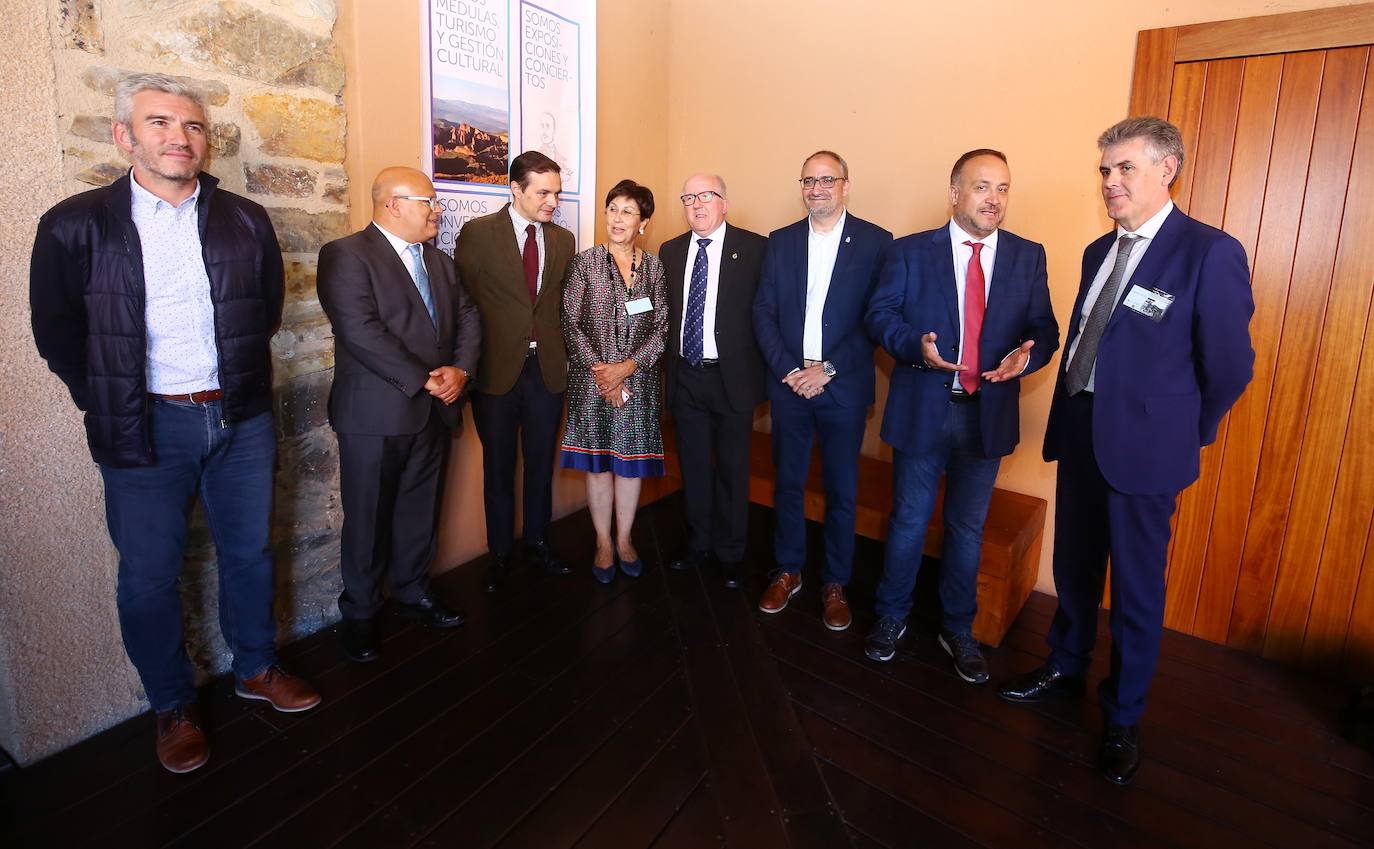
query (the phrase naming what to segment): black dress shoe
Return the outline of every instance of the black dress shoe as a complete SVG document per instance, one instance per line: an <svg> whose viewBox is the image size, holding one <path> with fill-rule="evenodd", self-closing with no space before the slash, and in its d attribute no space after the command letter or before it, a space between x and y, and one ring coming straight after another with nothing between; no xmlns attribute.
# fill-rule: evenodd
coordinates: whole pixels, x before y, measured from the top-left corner
<svg viewBox="0 0 1374 849"><path fill-rule="evenodd" d="M370 619L356 619L344 618L341 623L340 635L342 648L346 656L354 662L363 663L374 661L379 657L379 642L375 622Z"/></svg>
<svg viewBox="0 0 1374 849"><path fill-rule="evenodd" d="M681 572L699 569L706 565L711 559L710 552L689 551L681 557L672 561L668 565L671 570Z"/></svg>
<svg viewBox="0 0 1374 849"><path fill-rule="evenodd" d="M1118 785L1128 785L1138 770L1140 761L1139 748L1139 726L1130 726L1107 723L1099 757L1099 766L1105 778Z"/></svg>
<svg viewBox="0 0 1374 849"><path fill-rule="evenodd" d="M509 554L492 554L491 562L486 570L484 588L486 592L491 593L499 591L504 585L509 573L509 565L510 561Z"/></svg>
<svg viewBox="0 0 1374 849"><path fill-rule="evenodd" d="M744 570L743 565L740 561L721 561L721 571L724 587L731 589L739 588Z"/></svg>
<svg viewBox="0 0 1374 849"><path fill-rule="evenodd" d="M1065 674L1050 664L1046 664L1002 686L999 690L999 695L1004 699L1015 702L1034 702L1050 696L1073 696L1082 695L1084 688L1083 679Z"/></svg>
<svg viewBox="0 0 1374 849"><path fill-rule="evenodd" d="M547 542L528 543L526 550L527 563L531 569L538 569L548 574L555 575L571 575L572 569L559 558Z"/></svg>
<svg viewBox="0 0 1374 849"><path fill-rule="evenodd" d="M435 597L427 594L414 604L406 604L398 603L398 609L401 614L409 618L415 619L429 626L442 629L453 628L463 625L465 620L461 613L449 609Z"/></svg>

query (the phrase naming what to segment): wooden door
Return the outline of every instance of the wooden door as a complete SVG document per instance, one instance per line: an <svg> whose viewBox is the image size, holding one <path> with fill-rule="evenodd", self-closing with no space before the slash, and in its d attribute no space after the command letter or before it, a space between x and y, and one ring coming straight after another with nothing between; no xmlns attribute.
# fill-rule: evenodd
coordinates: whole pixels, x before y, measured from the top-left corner
<svg viewBox="0 0 1374 849"><path fill-rule="evenodd" d="M1180 497L1169 562L1166 626L1295 664L1366 678L1374 671L1374 297L1374 3L1316 11L1146 31L1139 36L1130 113L1166 115L1182 131L1189 159L1175 187L1175 201L1186 213L1235 235L1250 257L1256 311L1250 329L1256 353L1254 379L1202 456L1202 478Z"/></svg>

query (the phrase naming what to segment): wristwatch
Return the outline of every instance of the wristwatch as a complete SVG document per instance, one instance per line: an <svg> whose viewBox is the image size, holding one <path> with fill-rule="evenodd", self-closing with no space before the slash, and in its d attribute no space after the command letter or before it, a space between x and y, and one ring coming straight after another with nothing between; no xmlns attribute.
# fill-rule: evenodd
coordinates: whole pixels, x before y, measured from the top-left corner
<svg viewBox="0 0 1374 849"><path fill-rule="evenodd" d="M826 360L821 363L824 374L828 377L832 378L837 375L836 368L830 361Z"/></svg>

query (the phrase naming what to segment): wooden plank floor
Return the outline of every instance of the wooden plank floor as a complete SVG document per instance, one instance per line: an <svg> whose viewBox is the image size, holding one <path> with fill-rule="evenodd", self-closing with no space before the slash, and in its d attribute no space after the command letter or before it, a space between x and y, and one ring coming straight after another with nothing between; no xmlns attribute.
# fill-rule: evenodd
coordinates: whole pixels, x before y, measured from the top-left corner
<svg viewBox="0 0 1374 849"><path fill-rule="evenodd" d="M1185 636L1168 634L1141 740L1146 760L1132 788L1116 788L1099 777L1093 765L1100 721L1092 694L1085 700L1019 708L958 679L934 641L933 562L923 573L912 629L896 660L881 666L861 656L882 548L860 539L851 594L857 623L846 633L822 627L814 572L786 612L768 618L754 608L770 564L772 511L754 506L749 553L754 569L744 592L723 589L715 574L675 574L661 568L686 538L679 494L643 508L635 533L650 567L642 578L598 586L582 570L567 579L516 574L508 590L492 598L480 593L481 560L440 578L439 588L468 612L466 627L442 633L388 618L381 661L357 666L342 660L333 628L285 648L285 660L320 686L326 701L315 711L291 716L233 697L229 681L213 681L202 694L214 750L207 767L182 777L166 773L154 762L152 717L140 716L38 764L0 775L0 845L7 847L606 847L615 849L961 847L1374 847L1374 756L1341 740L1333 728L1346 688ZM1054 599L1035 594L1000 650L988 652L996 681L1040 663ZM571 561L589 562L592 530L585 512L559 522L553 535ZM1104 628L1095 677L1107 671ZM822 549L818 528L811 527L814 566Z"/></svg>

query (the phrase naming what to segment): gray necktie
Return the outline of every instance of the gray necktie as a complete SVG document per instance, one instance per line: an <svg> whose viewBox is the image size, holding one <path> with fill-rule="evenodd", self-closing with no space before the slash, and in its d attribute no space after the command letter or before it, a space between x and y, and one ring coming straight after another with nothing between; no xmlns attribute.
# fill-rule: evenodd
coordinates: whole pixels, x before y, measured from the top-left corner
<svg viewBox="0 0 1374 849"><path fill-rule="evenodd" d="M1116 303L1118 291L1125 273L1129 258L1137 237L1127 234L1118 239L1115 263L1096 300L1080 335L1075 353L1066 375L1066 387L1069 395L1075 395L1086 387L1092 375L1101 338Z"/></svg>

